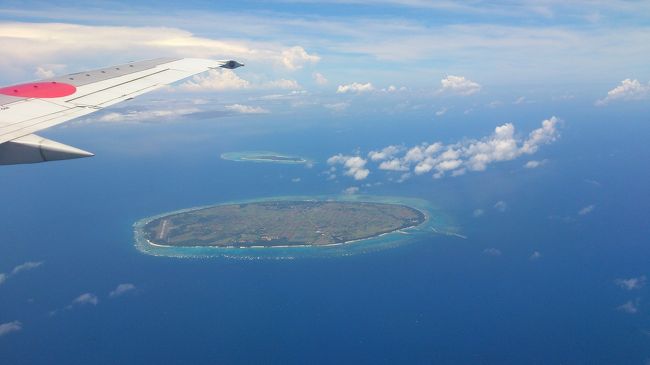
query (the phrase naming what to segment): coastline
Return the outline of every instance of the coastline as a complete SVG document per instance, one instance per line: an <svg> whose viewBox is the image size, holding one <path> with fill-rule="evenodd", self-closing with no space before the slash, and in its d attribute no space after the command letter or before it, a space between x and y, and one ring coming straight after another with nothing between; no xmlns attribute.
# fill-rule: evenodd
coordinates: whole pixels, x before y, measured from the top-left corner
<svg viewBox="0 0 650 365"><path fill-rule="evenodd" d="M446 227L446 222L443 214L432 215L439 210L426 201L414 198L400 197L365 196L335 195L333 196L292 196L270 197L232 201L187 208L159 214L141 219L134 223L134 241L135 248L142 253L157 256L184 258L197 258L220 257L252 259L268 258L292 259L296 257L327 256L348 256L353 254L374 251L401 245L422 234L431 234L433 229ZM149 241L142 230L145 225L154 220L172 215L225 205L250 203L280 200L311 201L342 201L380 203L402 205L416 210L425 217L422 222L413 226L400 228L368 237L334 243L319 245L308 244L296 245L290 245L282 244L270 246L181 246L163 245Z"/></svg>
<svg viewBox="0 0 650 365"><path fill-rule="evenodd" d="M307 158L301 156L291 155L269 151L242 151L238 152L226 152L221 154L220 158L225 160L237 162L269 163L298 165L313 164L314 162ZM279 159L259 158L261 156L269 156L276 157Z"/></svg>

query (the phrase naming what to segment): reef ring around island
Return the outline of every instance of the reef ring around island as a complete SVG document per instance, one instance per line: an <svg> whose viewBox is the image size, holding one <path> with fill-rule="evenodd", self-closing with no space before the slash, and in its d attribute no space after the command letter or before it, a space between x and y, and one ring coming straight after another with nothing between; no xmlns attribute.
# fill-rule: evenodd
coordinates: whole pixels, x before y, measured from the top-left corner
<svg viewBox="0 0 650 365"><path fill-rule="evenodd" d="M222 159L231 161L240 162L266 163L287 164L304 164L308 165L314 162L304 157L291 155L268 151L242 151L240 152L228 152L220 154Z"/></svg>
<svg viewBox="0 0 650 365"><path fill-rule="evenodd" d="M134 243L137 250L144 254L167 257L182 258L208 258L219 257L241 259L293 259L305 257L337 257L354 255L388 249L407 244L425 236L431 236L434 232L450 229L450 219L431 203L425 200L413 198L349 195L336 196L293 196L273 197L225 202L211 205L194 207L161 214L141 219L134 224ZM170 216L214 207L237 204L247 204L279 201L327 201L394 204L406 206L415 209L424 214L425 218L423 222L416 226L397 230L372 237L329 245L306 245L294 246L282 245L262 247L258 246L246 247L188 246L171 246L153 243L147 237L145 226L155 220Z"/></svg>

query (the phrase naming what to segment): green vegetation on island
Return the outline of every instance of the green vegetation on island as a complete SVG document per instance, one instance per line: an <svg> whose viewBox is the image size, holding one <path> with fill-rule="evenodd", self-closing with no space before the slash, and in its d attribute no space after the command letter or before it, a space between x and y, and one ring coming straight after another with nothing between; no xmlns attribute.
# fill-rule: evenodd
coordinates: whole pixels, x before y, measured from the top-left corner
<svg viewBox="0 0 650 365"><path fill-rule="evenodd" d="M142 232L149 244L173 247L286 247L309 246L329 246L376 237L388 233L420 225L428 218L420 210L399 204L349 201L289 200L279 200L220 205L170 214L152 219L142 226Z"/></svg>

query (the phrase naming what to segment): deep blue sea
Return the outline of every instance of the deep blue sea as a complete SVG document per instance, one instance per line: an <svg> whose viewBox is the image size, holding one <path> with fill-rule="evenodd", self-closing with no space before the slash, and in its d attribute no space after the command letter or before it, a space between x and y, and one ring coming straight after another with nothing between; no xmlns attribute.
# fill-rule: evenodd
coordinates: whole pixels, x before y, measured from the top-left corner
<svg viewBox="0 0 650 365"><path fill-rule="evenodd" d="M2 195L0 218L0 273L28 261L43 261L42 266L10 277L0 287L0 323L21 321L22 330L0 337L0 364L428 364L644 364L650 357L650 291L647 285L637 290L623 290L614 281L650 274L650 171L648 167L650 125L644 111L628 110L624 119L615 107L605 111L586 106L529 107L524 111L451 116L443 121L412 114L331 115L319 113L208 118L171 123L70 125L46 131L43 136L95 152L97 157L80 160L0 168ZM143 255L134 248L132 223L141 218L178 209L233 200L275 196L337 194L353 185L366 194L424 198L444 210L468 239L437 234L393 249L345 257L305 258L292 260L182 259ZM374 169L364 186L345 176L329 182L323 174L326 158L337 153L367 152L391 144L412 144L485 136L503 122L513 122L523 136L553 114L564 120L561 140L542 148L533 159L549 161L538 169L523 169L526 158L489 166L487 171L436 180L424 175L401 183L389 182L386 175ZM239 163L219 159L221 152L264 149L316 159L316 166ZM132 283L136 289L114 299L107 295L121 283ZM70 303L82 293L94 293L99 303L83 305ZM630 300L637 305L636 314L616 309ZM503 213L492 207L500 200L508 205ZM596 209L581 216L578 211L591 204ZM490 247L500 251L501 255L485 254ZM482 217L473 217L474 209L484 209ZM535 250L542 256L530 259Z"/></svg>

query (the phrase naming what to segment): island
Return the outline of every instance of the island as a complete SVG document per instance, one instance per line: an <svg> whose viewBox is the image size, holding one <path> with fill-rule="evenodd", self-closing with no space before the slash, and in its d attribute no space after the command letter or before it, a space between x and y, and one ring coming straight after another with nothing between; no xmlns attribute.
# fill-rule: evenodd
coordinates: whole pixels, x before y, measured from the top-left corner
<svg viewBox="0 0 650 365"><path fill-rule="evenodd" d="M229 152L221 154L221 158L227 160L241 162L277 163L286 164L308 164L312 163L309 159L302 157L283 154L274 152L264 151L244 151L242 152Z"/></svg>
<svg viewBox="0 0 650 365"><path fill-rule="evenodd" d="M147 221L141 225L141 235L150 245L162 247L266 248L271 247L281 247L334 246L368 239L418 226L427 220L427 216L420 210L401 204L355 201L315 200L273 200L220 205L173 213L156 217Z"/></svg>

